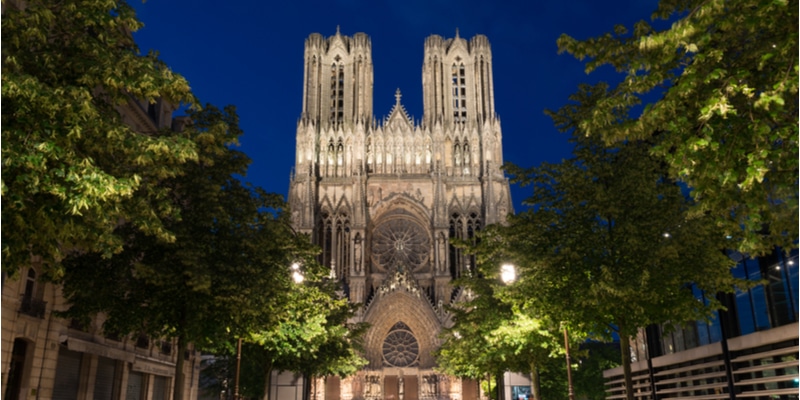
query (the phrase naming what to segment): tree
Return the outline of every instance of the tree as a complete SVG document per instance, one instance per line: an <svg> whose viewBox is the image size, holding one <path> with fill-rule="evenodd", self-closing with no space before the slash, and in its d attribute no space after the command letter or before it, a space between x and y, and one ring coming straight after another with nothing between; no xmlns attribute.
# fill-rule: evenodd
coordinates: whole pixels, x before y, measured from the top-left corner
<svg viewBox="0 0 800 400"><path fill-rule="evenodd" d="M554 394L546 397L543 393L542 386L558 386L566 388L566 370L564 359L563 337L558 323L532 317L521 310L514 310L512 315L490 333L489 342L495 346L502 349L501 354L505 354L504 363L509 370L520 372L528 372L531 379L531 391L535 399L540 400L554 397L559 398L564 397ZM565 389L561 394L567 394Z"/></svg>
<svg viewBox="0 0 800 400"><path fill-rule="evenodd" d="M303 284L295 286L289 295L288 301L279 309L272 310L276 317L271 324L260 327L247 336L242 348L239 394L245 398L258 398L269 399L270 378L274 370L303 373L310 381L315 376L331 375L348 376L364 366L367 362L359 354L360 340L366 328L364 324L348 324L347 320L354 314L355 306L345 298L340 298L335 292L335 284L325 279L310 277ZM232 392L237 360L235 346L228 345L225 352L218 353L214 365L205 372L213 385L203 388L211 394L224 390Z"/></svg>
<svg viewBox="0 0 800 400"><path fill-rule="evenodd" d="M510 313L510 308L493 296L494 288L489 280L477 277L465 277L454 281L454 284L461 286L465 292L465 299L448 307L454 322L452 326L443 330L442 336L443 344L434 352L439 370L449 375L477 380L482 380L488 375L501 376L506 368L504 361L505 354L500 353L502 349L490 342L489 335Z"/></svg>
<svg viewBox="0 0 800 400"><path fill-rule="evenodd" d="M623 26L616 26L613 33L581 41L563 34L558 40L559 52L568 52L580 60L587 59L587 74L607 64L625 76L621 83L608 89L589 106L593 109L576 122L583 134L603 137L608 144L647 139L653 142L652 153L668 164L670 175L689 185L696 200L695 214L713 214L729 235L739 240L738 249L753 254L772 251L773 247L795 248L798 241L798 10L796 1L725 0L662 0L651 18L673 21L668 28L658 29L643 21L636 23L631 33ZM642 109L639 104L655 97L654 101Z"/></svg>
<svg viewBox="0 0 800 400"><path fill-rule="evenodd" d="M231 148L242 133L233 106L220 110L210 105L201 111L189 112L193 124L182 133L198 148L198 161L187 163L184 175L163 180L159 185L169 197L163 200L180 213L180 218L165 220L164 225L176 238L171 244L145 233L130 224L120 224L115 233L126 240L122 252L110 258L104 258L102 253L77 253L64 261L63 294L70 306L67 316L86 320L101 313L106 316L103 328L106 332L125 334L142 332L157 337L173 337L178 339L178 354L182 354L190 343L201 349L213 349L231 338L244 337L257 328L271 324L285 304L292 286L290 266L293 261L310 262L317 252L307 238L293 234L286 215L279 212L284 206L282 197L244 185L237 177L245 174L250 158ZM183 398L183 357L178 356L174 398ZM309 275L323 273L309 269Z"/></svg>
<svg viewBox="0 0 800 400"><path fill-rule="evenodd" d="M603 371L618 367L621 359L620 350L616 344L612 343L606 343L595 341L587 341L579 346L584 353L579 359L579 365L573 376L575 394L577 398L584 398L590 400L604 400L606 397L605 384L603 375Z"/></svg>
<svg viewBox="0 0 800 400"><path fill-rule="evenodd" d="M516 284L523 293L535 294L524 299L524 307L538 315L566 322L568 326L608 339L613 331L620 336L628 399L632 398L628 341L641 327L671 321L679 323L710 317L720 304L713 300L703 303L694 298L692 287L710 293L731 292L738 281L729 273L733 263L722 251L728 242L711 218L688 212L695 203L686 196L681 187L665 175L665 167L660 160L650 155L651 144L644 141L627 141L609 149L597 136L585 136L576 123L594 111L584 105L604 94L584 85L583 91L572 97L576 104L565 107L553 115L558 124L573 129L574 157L559 164L544 163L540 166L526 170L511 166L509 170L518 182L532 185L532 195L523 202L530 208L510 218L510 226L502 228L497 244L521 270Z"/></svg>
<svg viewBox="0 0 800 400"><path fill-rule="evenodd" d="M298 286L291 295L291 299L281 313L277 323L257 330L250 337L257 347L256 351L264 368L260 371L266 391L270 386L270 376L273 369L302 373L308 381L313 381L313 377L335 375L342 377L351 375L368 363L361 355L361 339L367 328L367 324L347 322L355 314L356 306L337 294L338 283L325 278L312 280Z"/></svg>
<svg viewBox="0 0 800 400"><path fill-rule="evenodd" d="M195 102L187 81L173 72L153 54L141 55L130 33L141 27L133 9L124 1L33 1L18 7L8 4L2 16L2 163L2 261L4 272L12 274L30 262L31 255L42 256L47 275L57 279L63 272L59 262L66 254L76 250L102 253L105 257L122 250L124 240L115 229L120 221L162 240L173 240L174 236L164 227L162 219L175 217L175 209L166 203L164 190L149 183L180 175L182 164L197 157L191 140L168 130L138 131L123 120L121 112L142 114L140 100L146 106L160 100L176 105Z"/></svg>
<svg viewBox="0 0 800 400"><path fill-rule="evenodd" d="M491 288L492 306L484 308L494 314L491 318L478 316L478 320L492 321L484 335L493 352L500 356L503 365L507 370L530 373L532 394L537 399L559 396L567 393L567 380L565 360L566 350L564 340L562 321L533 309L528 309L526 305L531 293L525 291L526 284L517 285L518 281L527 277L515 277L507 283L502 276L502 265L513 259L503 245L504 239L502 235L506 227L502 225L492 225L477 234L478 238L471 247L465 250L474 253L476 257L477 279ZM577 349L578 342L587 336L583 332L572 330L569 336L573 349ZM550 390L547 397L543 388L563 388L564 391ZM459 319L455 318L455 329L459 324Z"/></svg>

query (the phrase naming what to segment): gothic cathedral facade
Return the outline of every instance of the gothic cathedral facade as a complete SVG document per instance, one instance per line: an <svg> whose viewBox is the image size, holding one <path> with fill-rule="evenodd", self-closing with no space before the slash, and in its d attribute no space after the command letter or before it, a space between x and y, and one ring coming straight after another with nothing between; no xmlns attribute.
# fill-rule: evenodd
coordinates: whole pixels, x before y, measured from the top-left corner
<svg viewBox="0 0 800 400"><path fill-rule="evenodd" d="M494 105L491 49L488 39L480 34L468 41L458 35L448 40L434 34L425 40L422 78L424 115L420 121L413 120L401 103L400 91L388 116L379 121L373 115L373 70L370 38L362 32L348 37L338 32L327 38L315 33L306 38L302 111L296 132L296 160L288 195L294 229L309 234L322 249L321 260L343 287L351 302L364 304L357 318L371 326L363 341L369 365L357 375L340 381L331 379L316 391L327 399L477 399L478 386L436 373L432 354L439 344L438 333L451 322L444 306L465 295L451 282L474 269L474 259L449 244L452 238L470 239L485 225L502 222L512 209L509 185L502 171L502 132Z"/></svg>

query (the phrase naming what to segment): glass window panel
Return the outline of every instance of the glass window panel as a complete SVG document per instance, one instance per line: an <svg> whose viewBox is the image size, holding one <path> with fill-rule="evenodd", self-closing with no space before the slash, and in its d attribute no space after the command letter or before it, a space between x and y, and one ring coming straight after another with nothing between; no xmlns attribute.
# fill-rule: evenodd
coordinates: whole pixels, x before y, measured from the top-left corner
<svg viewBox="0 0 800 400"><path fill-rule="evenodd" d="M744 335L755 332L755 328L756 326L753 313L754 311L752 305L749 291L740 291L738 289L735 296L736 300L736 307L740 330L740 334Z"/></svg>
<svg viewBox="0 0 800 400"><path fill-rule="evenodd" d="M751 290L753 307L757 331L765 330L770 328L770 324L767 304L766 293L764 286L757 286Z"/></svg>
<svg viewBox="0 0 800 400"><path fill-rule="evenodd" d="M720 319L719 314L715 310L713 318L709 324L708 327L710 343L720 342L722 338L721 326L720 325Z"/></svg>

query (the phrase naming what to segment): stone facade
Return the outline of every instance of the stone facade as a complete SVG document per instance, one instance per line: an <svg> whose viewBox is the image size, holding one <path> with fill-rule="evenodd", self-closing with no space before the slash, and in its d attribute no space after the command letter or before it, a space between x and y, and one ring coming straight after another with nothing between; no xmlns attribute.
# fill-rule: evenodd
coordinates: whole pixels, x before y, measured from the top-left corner
<svg viewBox="0 0 800 400"><path fill-rule="evenodd" d="M59 287L41 280L41 259L32 257L30 266L19 271L19 276L7 277L3 272L2 293L2 385L4 400L45 399L101 399L166 400L171 398L178 352L174 340L163 340L137 336L122 338L103 335L103 316L96 318L87 326L79 326L71 321L58 317L54 312L68 309ZM153 104L131 101L118 109L124 122L140 133L149 133L163 127L181 128L186 121L181 118L172 118L173 106L160 101ZM193 351L185 355L184 373L186 398L197 398L200 367L200 356Z"/></svg>
<svg viewBox="0 0 800 400"><path fill-rule="evenodd" d="M361 32L349 37L339 33L327 38L315 33L306 38L302 111L296 132L296 162L289 187L289 203L295 230L309 234L322 249L321 260L343 287L352 302L365 305L357 319L371 325L364 342L368 367L358 375L341 381L332 378L316 391L334 399L424 398L451 399L472 398L478 391L453 378L435 373L432 352L439 346L438 335L451 322L443 307L465 295L450 282L474 269L474 259L449 244L452 238L471 239L484 225L502 222L512 210L509 185L502 171L502 132L494 108L491 49L486 36L446 39L434 34L425 40L422 77L424 114L421 120L414 121L403 106L399 88L395 94L396 102L386 118L379 121L373 115L373 74L370 38Z"/></svg>

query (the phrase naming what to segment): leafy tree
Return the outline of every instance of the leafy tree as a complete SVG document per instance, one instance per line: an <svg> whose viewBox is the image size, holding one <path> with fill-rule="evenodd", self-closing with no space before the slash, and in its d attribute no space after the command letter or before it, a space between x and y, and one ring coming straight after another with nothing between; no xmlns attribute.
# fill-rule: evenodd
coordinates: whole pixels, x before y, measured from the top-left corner
<svg viewBox="0 0 800 400"><path fill-rule="evenodd" d="M578 358L579 362L578 368L574 372L573 377L575 394L577 398L584 398L590 400L603 400L606 398L605 383L603 375L603 371L615 368L619 365L621 359L620 350L617 343L606 343L595 341L587 341L579 346L584 355Z"/></svg>
<svg viewBox="0 0 800 400"><path fill-rule="evenodd" d="M531 294L525 290L525 284L517 285L518 281L527 277L516 277L510 282L500 284L502 271L501 265L507 263L511 258L503 245L503 231L507 228L501 225L491 225L478 234L478 239L469 251L474 252L477 260L478 279L489 285L495 306L490 308L492 313L497 313L485 336L495 353L499 355L506 370L530 373L532 393L536 399L549 398L560 398L567 394L567 386L563 329L561 321L534 309L525 308ZM570 337L574 354L579 341L586 337L584 333L572 330ZM456 317L454 325L459 326L459 321Z"/></svg>
<svg viewBox="0 0 800 400"><path fill-rule="evenodd" d="M502 324L490 333L489 342L502 349L501 354L505 355L504 364L508 370L530 373L532 393L535 399L562 398L567 394L566 389L561 392L561 396L555 393L551 397L543 394L542 386L557 386L566 388L566 370L564 359L563 337L557 323L553 324L538 318L534 318L523 312L515 310L509 319L504 320ZM547 377L546 382L542 382L542 377ZM562 384L552 385L557 382Z"/></svg>
<svg viewBox="0 0 800 400"><path fill-rule="evenodd" d="M13 274L22 266L29 265L31 254L43 257L47 275L57 278L63 273L59 260L75 249L107 255L121 251L125 240L115 228L123 221L138 230L163 240L175 239L161 220L176 217L176 209L168 204L165 190L150 183L180 175L183 163L197 158L192 140L168 130L139 132L124 121L120 113L144 113L138 101L153 104L160 99L174 105L196 102L187 81L173 72L153 54L141 55L130 33L143 25L136 19L134 10L124 1L103 0L85 1L67 0L58 2L34 0L23 2L21 8L8 4L2 16L2 183L2 262L5 273Z"/></svg>
<svg viewBox="0 0 800 400"><path fill-rule="evenodd" d="M185 137L197 144L198 160L187 164L185 175L162 181L169 205L180 210L181 219L165 220L165 227L176 236L174 242L167 243L128 224L120 225L115 233L126 239L123 252L106 259L101 253L80 253L64 261L63 295L71 306L65 315L86 319L101 313L106 315L104 330L125 334L141 331L152 336L177 338L180 355L190 342L200 349L212 349L233 337L243 337L258 327L272 324L287 300L292 283L289 268L292 261L312 260L315 252L308 239L294 234L285 215L277 213L284 205L282 198L242 184L236 176L245 174L249 160L246 155L231 148L241 134L235 109L231 106L221 110L209 105L204 110L190 113L193 125L184 131ZM177 357L175 393L173 398L182 398L183 357Z"/></svg>
<svg viewBox="0 0 800 400"><path fill-rule="evenodd" d="M494 288L490 280L476 277L465 277L454 282L466 291L466 300L452 305L448 308L454 322L453 326L444 330L442 334L443 343L435 353L438 369L447 374L459 377L480 380L489 375L495 376L502 375L506 367L503 359L505 355L501 353L501 349L489 340L489 333L502 324L503 320L510 314L510 307L502 303L493 296Z"/></svg>
<svg viewBox="0 0 800 400"><path fill-rule="evenodd" d="M270 325L261 327L249 335L243 346L239 393L246 398L269 398L270 377L274 370L298 372L304 374L310 381L315 376L333 375L346 376L352 374L365 365L366 361L359 354L361 337L367 327L362 324L348 324L347 320L354 314L355 306L345 298L339 298L335 290L335 283L318 277L306 279L302 285L296 285L288 295L289 299L281 309L272 311L278 316ZM236 360L234 346L228 346L228 350L215 361L215 368L206 371L214 376L214 386L206 388L212 394L224 389L232 393ZM222 385L223 381L227 383L226 389Z"/></svg>
<svg viewBox="0 0 800 400"><path fill-rule="evenodd" d="M444 373L477 380L489 375L501 377L505 371L530 373L533 393L536 399L542 399L540 375L556 381L566 381L566 374L551 373L564 371L563 337L557 323L533 317L517 308L509 293L516 291L516 285L503 285L499 283L496 247L490 244L488 238L494 231L494 227L488 227L485 234L481 232L479 244L471 250L477 252L477 275L459 279L457 283L470 293L466 301L455 304L449 308L453 316L454 325L445 330L443 335L444 343L436 353L438 366Z"/></svg>
<svg viewBox="0 0 800 400"><path fill-rule="evenodd" d="M523 202L531 207L510 219L510 225L502 230L499 244L520 269L520 278L516 284L525 293L535 294L525 298L524 306L540 315L566 322L571 328L608 338L613 330L620 336L628 398L632 399L628 338L636 334L637 328L668 321L681 322L710 317L712 311L721 305L714 300L705 305L694 298L692 287L712 293L732 291L737 282L729 272L734 263L721 251L729 242L709 217L688 213L694 204L673 181L667 178L661 161L650 155L650 144L644 141L628 141L610 149L595 136L585 136L574 123L594 111L587 106L598 95L593 88L583 87L584 91L572 98L578 103L566 107L553 115L557 121L573 129L574 157L559 164L544 163L540 166L526 170L510 167L516 181L532 185L532 195Z"/></svg>
<svg viewBox="0 0 800 400"><path fill-rule="evenodd" d="M604 65L612 66L625 77L620 84L604 91L591 105L592 111L576 121L582 133L603 137L607 144L646 139L653 142L652 153L668 164L670 175L688 184L697 203L695 214L712 213L730 236L741 239L739 249L753 254L772 250L777 245L788 249L796 247L798 239L798 9L797 1L725 0L662 0L651 18L674 21L668 28L659 29L642 20L635 24L631 32L621 25L603 36L580 41L563 34L558 40L559 51L569 53L581 60L587 59L586 72L591 72ZM658 97L642 109L640 103Z"/></svg>
<svg viewBox="0 0 800 400"><path fill-rule="evenodd" d="M367 324L347 322L355 314L356 306L337 294L338 283L325 279L305 283L292 293L292 299L281 316L279 323L253 333L250 337L260 348L264 366L265 386L269 388L269 379L273 369L302 373L310 383L317 376L337 375L341 377L352 375L368 363L361 355L361 339L367 328Z"/></svg>

